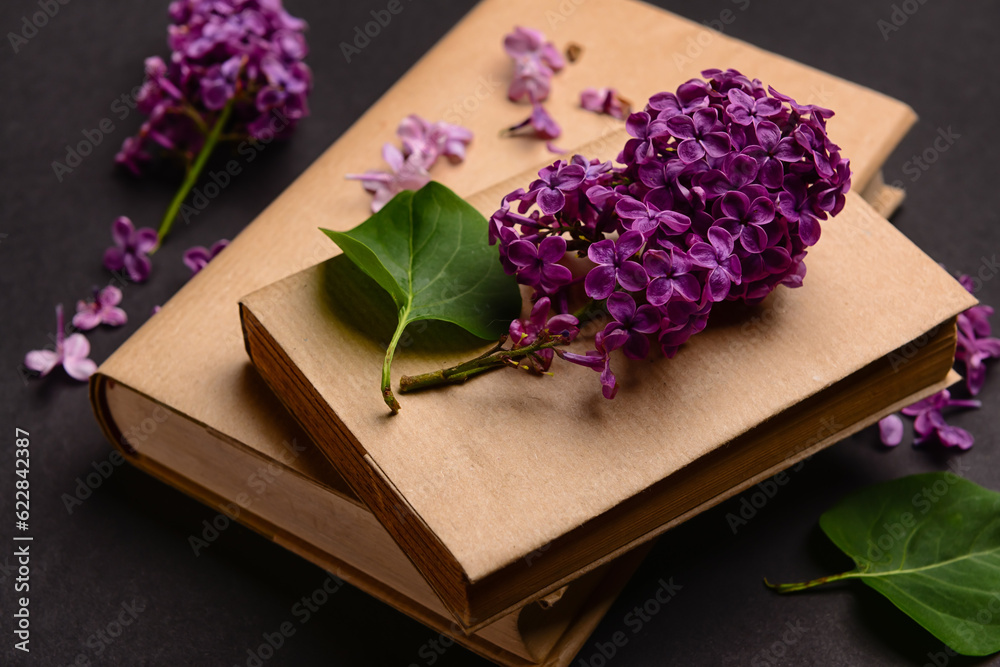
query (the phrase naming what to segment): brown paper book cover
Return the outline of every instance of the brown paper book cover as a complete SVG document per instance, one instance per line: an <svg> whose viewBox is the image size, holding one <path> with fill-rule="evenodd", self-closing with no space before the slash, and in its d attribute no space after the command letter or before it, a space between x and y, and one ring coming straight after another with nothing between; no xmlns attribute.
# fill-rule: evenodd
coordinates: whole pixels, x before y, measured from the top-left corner
<svg viewBox="0 0 1000 667"><path fill-rule="evenodd" d="M904 103L711 31L698 24L638 2L615 0L577 4L523 0L488 0L476 7L329 149L222 254L188 284L101 366L91 385L94 409L108 436L139 467L216 507L235 501L246 481L205 475L202 457L215 447L224 469L228 456L281 470L275 489L300 486L316 491L311 517L325 513L338 528L320 536L266 501L240 515L239 520L434 627L447 625L446 612L425 583L411 580L412 566L383 531L379 548L361 554L350 538L380 526L284 410L246 361L236 303L241 296L334 255L335 247L316 238L316 227L350 228L367 217L369 200L356 182L343 181L344 174L376 167L380 144L394 140L395 126L408 113L460 123L472 129L476 136L465 164L436 166L432 175L464 196L551 158L542 142L499 138L498 129L523 120L527 108L506 101L510 64L500 46L503 35L517 24L540 26L561 48L574 41L586 48L584 58L558 75L548 107L564 126L563 145L574 145L618 131L620 122L579 109L577 96L583 87L612 83L633 100L641 101L654 92L672 88L707 67L737 66L794 96L838 109L830 126L855 168L854 182L887 214L898 204L902 193L882 187L877 175L880 165L912 124L915 115ZM576 622L576 639L581 643L603 613L600 606L585 607L591 624ZM707 43L696 58L684 56L684 44L698 39ZM645 28L627 33L607 29L627 18ZM169 419L148 434L142 428L149 418L169 413ZM307 443L300 455L291 458L285 443ZM638 60L661 63L656 67L632 67ZM198 442L194 451L178 444Z"/></svg>

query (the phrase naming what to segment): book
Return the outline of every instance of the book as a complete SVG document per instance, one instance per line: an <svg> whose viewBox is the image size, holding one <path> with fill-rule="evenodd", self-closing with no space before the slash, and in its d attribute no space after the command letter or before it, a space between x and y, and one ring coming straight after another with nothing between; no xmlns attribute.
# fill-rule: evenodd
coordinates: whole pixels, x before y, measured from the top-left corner
<svg viewBox="0 0 1000 667"><path fill-rule="evenodd" d="M388 336L371 335L358 320L373 319L366 294L350 285L341 255L243 297L240 309L248 353L256 369L468 629L476 629L565 583L813 452L942 387L949 381L956 340L955 316L977 301L955 280L853 192L841 214L824 223L822 240L809 252L805 285L798 289L778 288L758 307L730 308L668 360L616 361L621 388L614 402L602 398L594 372L575 364L554 364L555 377L540 378L517 372L497 372L458 386L401 396L402 411L390 417L379 391L379 374ZM418 351L412 345L395 356L395 378L452 366L476 355L477 351ZM532 180L530 173L468 199L487 218L507 192ZM589 158L609 159L625 141L600 143L579 151Z"/></svg>
<svg viewBox="0 0 1000 667"><path fill-rule="evenodd" d="M269 538L318 563L398 609L453 636L460 635L431 588L410 577L412 566L388 536L367 554L353 551L350 537L380 526L250 367L246 357L236 303L241 296L334 255L334 246L316 238L318 226L349 228L369 215L369 199L356 182L343 181L343 174L377 166L379 145L392 140L397 122L410 113L462 124L477 135L463 165L435 165L433 176L464 196L551 158L542 142L499 138L497 130L520 121L528 110L505 100L510 63L500 47L503 34L516 24L540 26L561 48L572 41L585 46L584 58L558 75L548 107L563 125L565 145L574 145L618 131L621 123L577 108L582 87L611 82L634 101L673 87L707 67L736 65L800 99L838 108L830 127L853 161L856 187L872 187L870 195L887 215L898 203L902 192L878 184L878 168L915 120L907 105L868 89L764 51L648 5L627 0L564 6L554 2L487 0L476 7L431 50L218 257L186 285L101 366L91 383L92 404L106 435L134 465L218 509L236 501L247 481L195 474L202 464L189 461L181 446L197 441L196 454L219 448L220 460L243 458L281 471L268 490L305 485L323 499L313 501L332 517L323 536L302 526L282 525L286 519L264 495L236 518ZM580 643L603 612L600 604L585 605L574 627ZM680 64L668 47L699 38L708 43L697 57ZM627 15L645 27L625 37L607 29ZM168 413L166 424L185 425L179 432L148 418ZM510 652L492 651L493 660L513 664ZM664 68L632 66L659 57ZM285 442L305 449L291 458ZM563 643L564 656L573 642Z"/></svg>

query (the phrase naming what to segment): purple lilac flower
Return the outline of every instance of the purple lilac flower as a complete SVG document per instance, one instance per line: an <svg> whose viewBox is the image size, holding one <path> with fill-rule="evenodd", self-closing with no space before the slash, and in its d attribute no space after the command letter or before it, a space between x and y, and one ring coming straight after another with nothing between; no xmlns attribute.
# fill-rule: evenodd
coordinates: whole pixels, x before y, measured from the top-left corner
<svg viewBox="0 0 1000 667"><path fill-rule="evenodd" d="M143 282L148 279L151 271L151 262L148 255L157 245L157 231L151 228L143 228L136 230L129 217L121 216L112 223L111 234L115 245L107 249L104 254L103 263L108 270L115 272L125 269L130 279L135 282Z"/></svg>
<svg viewBox="0 0 1000 667"><path fill-rule="evenodd" d="M634 298L629 294L622 292L614 292L607 300L607 308L614 321L608 324L604 330L606 340L614 331L621 331L627 336L621 344L624 353L628 358L639 359L645 358L648 353L650 344L647 335L655 332L659 329L661 317L660 313L654 306L647 304L637 307Z"/></svg>
<svg viewBox="0 0 1000 667"><path fill-rule="evenodd" d="M562 210L566 203L565 191L571 191L579 187L586 175L586 171L582 165L570 163L558 163L539 171L539 178L530 185L525 197L536 201L541 212L545 215L552 215Z"/></svg>
<svg viewBox="0 0 1000 667"><path fill-rule="evenodd" d="M549 313L551 309L551 300L547 297L542 297L534 305L528 318L515 320L511 324L509 330L509 336L514 349L528 346L536 342L539 336L544 332L554 336L565 336L568 340L572 340L579 334L578 321L575 316L568 314L560 314L549 317ZM534 371L543 372L549 369L553 356L553 348L547 348L535 352L529 362Z"/></svg>
<svg viewBox="0 0 1000 667"><path fill-rule="evenodd" d="M42 349L28 352L25 357L24 364L28 369L38 372L43 377L47 375L57 366L61 364L69 376L77 380L86 381L97 369L96 363L89 359L90 345L86 337L80 333L74 333L67 337L64 331L63 309L60 304L56 309L57 325L55 350Z"/></svg>
<svg viewBox="0 0 1000 667"><path fill-rule="evenodd" d="M818 106L803 105L734 70L706 70L702 78L685 82L675 91L655 94L643 109L629 115L625 125L630 137L621 150L616 167L578 156L542 170L536 183L507 195L490 221L489 240L497 245L505 271L520 275L529 262L528 283L536 277L537 257L526 250L558 236L566 240L566 250L591 261L583 280L585 294L596 300L613 299L619 309L627 298L644 317L639 327L616 320L621 325L600 333L590 354L559 353L562 357L602 372L602 391L607 397L617 390L608 355L627 344L633 355L643 347L638 338L655 335L664 356L674 356L687 340L705 328L713 305L723 299L758 303L779 285L795 288L804 284L806 250L820 239L821 223L840 212L851 182L850 165L827 135L826 123L833 113ZM567 310L573 283L536 289L535 299L548 295L559 313ZM967 357L978 369L993 350L993 342L985 342ZM580 102L595 111L608 91L590 91ZM969 327L978 326L977 340L984 338L980 314L969 314ZM571 165L584 169L563 180ZM655 319L658 325L647 333L641 332ZM511 261L514 248L521 263Z"/></svg>
<svg viewBox="0 0 1000 667"><path fill-rule="evenodd" d="M190 248L183 253L183 262L192 272L192 276L196 274L200 271L225 248L229 245L230 241L227 239L221 239L208 248L197 246Z"/></svg>
<svg viewBox="0 0 1000 667"><path fill-rule="evenodd" d="M615 88L587 88L581 92L580 102L581 108L600 114L604 114L620 120L626 119L631 114L629 102L622 97Z"/></svg>
<svg viewBox="0 0 1000 667"><path fill-rule="evenodd" d="M684 163L689 164L701 159L707 155L712 158L720 158L728 154L731 146L731 136L724 131L724 125L719 121L717 109L698 109L692 116L682 115L673 116L666 121L666 126L670 134L681 141L677 148L677 155Z"/></svg>
<svg viewBox="0 0 1000 667"><path fill-rule="evenodd" d="M542 240L537 246L527 241L519 240L512 242L507 250L509 260L517 267L516 275L519 282L529 286L538 286L545 293L551 293L570 282L572 275L568 268L557 263L566 253L567 242L560 236L550 236Z"/></svg>
<svg viewBox="0 0 1000 667"><path fill-rule="evenodd" d="M982 406L978 400L952 399L949 391L946 389L907 407L902 409L903 414L915 417L914 424L914 430L917 436L914 440L915 445L920 444L935 436L947 447L954 446L964 450L970 448L974 442L973 436L963 429L949 425L944 421L942 410L950 407L971 408L978 408Z"/></svg>
<svg viewBox="0 0 1000 667"><path fill-rule="evenodd" d="M522 129L530 127L534 136L540 139L550 140L557 138L561 135L561 128L541 104L535 103L532 107L532 111L529 117L523 121L507 129L506 132L510 134L516 133ZM556 149L551 152L561 152Z"/></svg>
<svg viewBox="0 0 1000 667"><path fill-rule="evenodd" d="M674 299L690 302L696 302L701 297L701 287L696 277L691 274L692 263L685 253L675 249L668 251L650 249L645 252L643 258L643 266L650 281L646 291L647 299L652 306L662 306Z"/></svg>
<svg viewBox="0 0 1000 667"><path fill-rule="evenodd" d="M417 115L411 114L400 122L397 133L403 144L403 153L405 157L416 156L415 160L423 165L425 169L430 169L439 157L443 156L455 163L461 162L465 159L467 146L472 141L473 135L471 131L461 126L449 124L442 121L431 123Z"/></svg>
<svg viewBox="0 0 1000 667"><path fill-rule="evenodd" d="M618 390L617 380L610 366L610 353L615 349L623 347L627 339L627 334L621 330L616 330L607 335L602 331L595 336L595 350L589 351L583 355L556 349L556 353L564 360L589 368L600 373L600 380L603 396L609 400L614 398Z"/></svg>
<svg viewBox="0 0 1000 667"><path fill-rule="evenodd" d="M199 152L210 128L228 103L233 103L232 121L227 134L267 140L288 134L297 122L308 115L307 97L312 87L312 73L303 61L308 52L304 36L305 22L289 15L278 0L175 0L168 11L172 22L168 29L169 60L153 57L146 60L146 80L137 98L138 109L148 116L136 136L127 138L115 160L137 174L156 148L191 156Z"/></svg>
<svg viewBox="0 0 1000 667"><path fill-rule="evenodd" d="M617 240L605 239L591 245L588 250L588 257L597 266L589 271L585 279L585 291L589 297L600 300L609 298L619 284L628 291L639 291L646 287L648 280L646 272L642 265L632 260L644 243L643 235L637 231L629 231L621 235Z"/></svg>
<svg viewBox="0 0 1000 667"><path fill-rule="evenodd" d="M73 327L83 330L90 330L103 323L112 326L121 326L127 322L127 316L124 310L117 306L122 301L122 291L114 285L109 285L99 291L95 288L93 301L77 301L77 311L72 320Z"/></svg>
<svg viewBox="0 0 1000 667"><path fill-rule="evenodd" d="M740 284L741 268L738 257L734 253L734 239L723 227L712 227L708 233L708 243L700 242L693 244L688 252L691 262L709 271L705 292L705 296L714 303L723 300L729 295L730 289L733 283Z"/></svg>

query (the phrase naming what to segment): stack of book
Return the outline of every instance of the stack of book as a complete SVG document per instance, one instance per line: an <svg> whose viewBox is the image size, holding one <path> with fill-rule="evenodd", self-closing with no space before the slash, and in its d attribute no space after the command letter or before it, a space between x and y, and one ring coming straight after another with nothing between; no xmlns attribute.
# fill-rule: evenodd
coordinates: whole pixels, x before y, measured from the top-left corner
<svg viewBox="0 0 1000 667"><path fill-rule="evenodd" d="M954 380L955 315L975 302L957 283L885 220L903 196L880 180L879 167L915 119L907 105L632 0L584 3L484 0L215 259L107 360L90 382L93 408L108 438L138 467L193 496L485 657L504 665L569 665L657 534ZM339 317L331 284L346 261L316 228L349 229L367 218L368 197L343 175L365 170L403 117L411 113L464 124L477 135L465 164L438 166L433 174L488 216L507 192L532 180L534 170L551 160L542 143L497 136L527 112L505 100L510 64L499 44L514 25L539 26L560 46L582 45L584 56L557 77L549 109L564 125L563 143L590 157L613 159L624 142L623 123L578 109L580 89L611 84L638 102L714 67L735 67L800 100L836 109L829 132L851 160L855 192L809 256L807 284L797 291L780 288L761 305L726 321L714 321L673 359L636 363L623 370L624 387L613 403L602 399L590 371L564 364L553 378L503 372L461 387L405 397L404 410L390 419L377 389L383 346ZM398 356L394 375L428 370L457 361L448 355L408 349ZM270 471L267 484L249 483L263 466ZM625 19L641 30L608 30Z"/></svg>

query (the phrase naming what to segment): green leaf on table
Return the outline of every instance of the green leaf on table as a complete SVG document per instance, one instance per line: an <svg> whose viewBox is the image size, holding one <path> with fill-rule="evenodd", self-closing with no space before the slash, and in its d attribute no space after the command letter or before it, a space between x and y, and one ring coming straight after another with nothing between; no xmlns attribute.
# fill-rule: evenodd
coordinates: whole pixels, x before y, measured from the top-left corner
<svg viewBox="0 0 1000 667"><path fill-rule="evenodd" d="M842 579L859 579L885 597L959 654L982 656L1000 651L1000 495L948 472L913 475L867 488L849 497L820 517L820 527L836 546L853 559L857 569L803 583L770 585L780 592L791 592Z"/></svg>
<svg viewBox="0 0 1000 667"><path fill-rule="evenodd" d="M521 295L515 280L504 272L495 249L488 244L487 221L478 211L446 187L432 181L416 192L402 191L362 224L347 232L322 229L358 267L390 295L398 311L398 322L383 363L382 390L384 400L394 413L400 408L391 390L390 371L394 351L406 326L420 320L439 320L452 323L483 339L499 338L521 311Z"/></svg>

